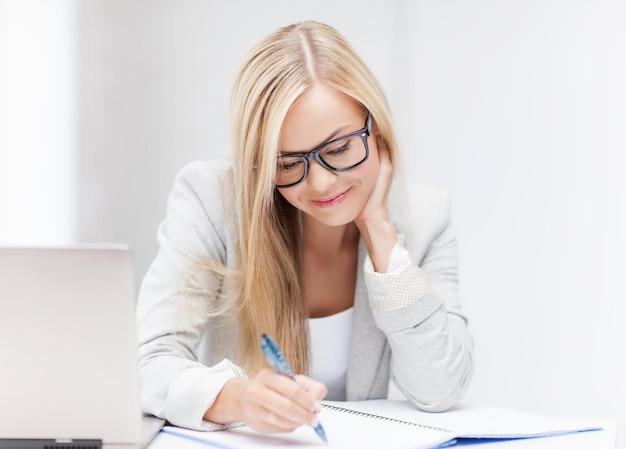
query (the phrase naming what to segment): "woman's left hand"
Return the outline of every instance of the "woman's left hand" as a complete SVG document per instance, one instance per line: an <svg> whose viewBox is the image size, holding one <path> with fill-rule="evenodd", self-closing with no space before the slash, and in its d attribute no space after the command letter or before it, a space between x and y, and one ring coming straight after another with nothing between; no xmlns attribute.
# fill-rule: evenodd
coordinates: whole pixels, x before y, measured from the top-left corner
<svg viewBox="0 0 626 449"><path fill-rule="evenodd" d="M378 149L379 171L377 181L371 194L367 202L361 212L356 218L356 224L360 227L372 222L381 221L388 221L387 212L387 200L394 171L390 158L388 149L383 145L378 144Z"/></svg>
<svg viewBox="0 0 626 449"><path fill-rule="evenodd" d="M356 218L355 222L367 246L376 272L385 272L391 252L397 240L397 234L395 228L389 220L387 210L387 202L394 171L388 149L380 141L377 146L379 163L379 171L376 183L365 206Z"/></svg>

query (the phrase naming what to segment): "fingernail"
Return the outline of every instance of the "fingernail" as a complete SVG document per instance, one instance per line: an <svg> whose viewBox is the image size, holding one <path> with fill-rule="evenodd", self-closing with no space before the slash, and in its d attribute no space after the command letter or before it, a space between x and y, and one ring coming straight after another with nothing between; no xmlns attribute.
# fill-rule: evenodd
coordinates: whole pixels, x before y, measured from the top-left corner
<svg viewBox="0 0 626 449"><path fill-rule="evenodd" d="M315 413L319 413L321 410L321 401L316 401L315 404Z"/></svg>

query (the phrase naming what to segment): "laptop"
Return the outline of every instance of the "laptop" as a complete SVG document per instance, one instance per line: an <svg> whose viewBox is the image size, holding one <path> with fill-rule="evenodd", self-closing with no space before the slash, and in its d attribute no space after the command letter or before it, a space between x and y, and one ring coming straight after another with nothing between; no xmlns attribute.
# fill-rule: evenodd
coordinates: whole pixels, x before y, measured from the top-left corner
<svg viewBox="0 0 626 449"><path fill-rule="evenodd" d="M135 311L135 284L133 255L129 248L121 245L48 247L0 247L0 448L101 448L138 449L146 446L163 424L162 420L142 414L140 406Z"/></svg>

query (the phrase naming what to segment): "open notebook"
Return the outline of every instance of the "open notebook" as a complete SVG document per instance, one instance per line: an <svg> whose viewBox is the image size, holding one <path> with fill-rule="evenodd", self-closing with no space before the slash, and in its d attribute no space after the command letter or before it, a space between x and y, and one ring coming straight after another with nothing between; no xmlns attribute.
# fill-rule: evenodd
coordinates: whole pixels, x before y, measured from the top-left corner
<svg viewBox="0 0 626 449"><path fill-rule="evenodd" d="M583 431L600 430L599 426L588 420L573 418L544 417L500 408L459 406L450 411L442 413L428 413L419 411L407 401L382 400L347 402L324 401L320 419L327 435L330 448L422 449L448 446L460 439L510 439L550 436ZM162 432L203 443L210 447L231 448L272 448L286 446L303 448L327 446L317 437L313 429L303 426L288 434L261 434L245 427L215 432L199 432L167 426Z"/></svg>

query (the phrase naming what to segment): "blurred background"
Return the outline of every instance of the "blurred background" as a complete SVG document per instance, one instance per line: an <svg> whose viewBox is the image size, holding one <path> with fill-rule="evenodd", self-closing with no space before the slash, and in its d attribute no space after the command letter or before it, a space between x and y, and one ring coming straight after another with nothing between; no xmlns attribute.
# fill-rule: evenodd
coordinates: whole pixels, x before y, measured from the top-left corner
<svg viewBox="0 0 626 449"><path fill-rule="evenodd" d="M398 127L407 176L448 188L453 199L453 214L459 234L462 296L476 344L476 375L466 400L547 414L617 417L622 434L626 427L626 87L626 2L619 0L383 0L294 2L289 0L245 1L168 0L0 0L0 245L60 245L77 243L124 242L134 248L138 283L157 252L155 236L176 171L194 159L229 158L228 97L235 74L251 45L278 27L305 19L321 20L339 29L368 63L387 92Z"/></svg>

